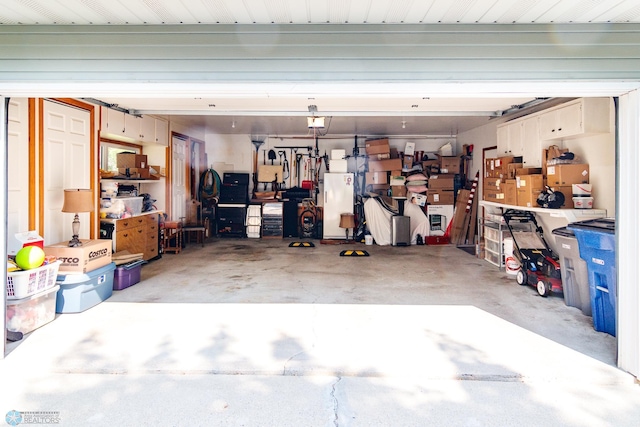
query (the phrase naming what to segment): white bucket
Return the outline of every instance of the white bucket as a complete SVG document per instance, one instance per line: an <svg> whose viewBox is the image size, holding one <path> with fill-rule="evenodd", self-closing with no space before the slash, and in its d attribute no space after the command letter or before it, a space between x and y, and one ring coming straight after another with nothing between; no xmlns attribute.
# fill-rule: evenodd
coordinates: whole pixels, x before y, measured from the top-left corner
<svg viewBox="0 0 640 427"><path fill-rule="evenodd" d="M518 274L517 273L520 268L520 264L513 254L514 247L514 243L512 238L506 237L503 240L503 248L505 260L505 273L512 275Z"/></svg>
<svg viewBox="0 0 640 427"><path fill-rule="evenodd" d="M373 236L371 235L365 235L365 245L373 245Z"/></svg>
<svg viewBox="0 0 640 427"><path fill-rule="evenodd" d="M577 209L589 209L593 208L593 197L573 197L574 208Z"/></svg>
<svg viewBox="0 0 640 427"><path fill-rule="evenodd" d="M572 184L572 192L573 196L578 197L587 197L591 196L592 190L592 185L590 184Z"/></svg>

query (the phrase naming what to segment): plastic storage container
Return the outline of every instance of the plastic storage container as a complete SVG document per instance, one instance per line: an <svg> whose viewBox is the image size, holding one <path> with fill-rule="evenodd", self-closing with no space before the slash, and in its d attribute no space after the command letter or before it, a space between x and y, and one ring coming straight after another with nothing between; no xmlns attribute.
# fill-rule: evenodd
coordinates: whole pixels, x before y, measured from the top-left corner
<svg viewBox="0 0 640 427"><path fill-rule="evenodd" d="M615 219L593 219L568 224L568 228L573 230L578 241L580 256L587 264L593 321L595 330L616 336L616 295L617 294Z"/></svg>
<svg viewBox="0 0 640 427"><path fill-rule="evenodd" d="M113 290L121 290L136 284L140 281L141 271L141 267L146 262L142 260L138 260L123 265L117 266L114 273Z"/></svg>
<svg viewBox="0 0 640 427"><path fill-rule="evenodd" d="M143 197L115 197L110 199L102 199L100 212L101 214L101 218L107 218L114 219L127 218L141 214L143 206Z"/></svg>
<svg viewBox="0 0 640 427"><path fill-rule="evenodd" d="M560 257L561 272L563 287L564 301L567 306L580 308L584 315L592 316L591 301L588 271L586 262L580 256L578 242L573 231L565 226L551 231L555 235L557 251Z"/></svg>
<svg viewBox="0 0 640 427"><path fill-rule="evenodd" d="M6 291L8 300L21 299L36 294L53 287L56 283L56 278L61 261L56 261L51 263L34 269L9 272L7 274L7 284Z"/></svg>
<svg viewBox="0 0 640 427"><path fill-rule="evenodd" d="M54 320L56 311L56 296L60 286L54 285L53 287L39 293L20 299L7 301L6 324L7 330L14 332L28 333Z"/></svg>
<svg viewBox="0 0 640 427"><path fill-rule="evenodd" d="M57 313L75 313L84 311L109 298L113 292L113 285L115 265L113 262L105 266L95 269L84 274L78 274L58 275L57 279L57 283L60 287L57 297L55 309Z"/></svg>

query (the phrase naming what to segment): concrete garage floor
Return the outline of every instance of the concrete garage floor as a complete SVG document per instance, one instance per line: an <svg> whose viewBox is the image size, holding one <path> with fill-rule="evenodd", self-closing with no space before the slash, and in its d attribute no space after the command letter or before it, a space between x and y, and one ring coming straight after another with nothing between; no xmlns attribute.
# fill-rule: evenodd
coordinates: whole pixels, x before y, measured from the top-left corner
<svg viewBox="0 0 640 427"><path fill-rule="evenodd" d="M616 338L593 330L591 319L564 304L562 296L540 298L533 287L519 287L514 279L482 260L452 246L385 247L357 245L319 245L314 248L288 248L289 240L212 239L203 247L192 243L179 254L168 254L142 268L142 281L83 313L64 314L9 347L9 353L1 363L0 411L56 411L63 426L496 426L640 426L640 388L633 377L615 368ZM369 250L371 257L338 257L340 250L354 248Z"/></svg>

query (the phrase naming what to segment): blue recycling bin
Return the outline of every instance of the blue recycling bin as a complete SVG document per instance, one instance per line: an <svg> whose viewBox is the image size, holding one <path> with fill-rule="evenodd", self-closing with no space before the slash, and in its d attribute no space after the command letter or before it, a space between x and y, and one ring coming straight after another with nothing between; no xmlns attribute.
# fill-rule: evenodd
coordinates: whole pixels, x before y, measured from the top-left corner
<svg viewBox="0 0 640 427"><path fill-rule="evenodd" d="M581 258L586 261L587 265L594 329L601 332L605 332L616 337L617 278L616 269L616 254L615 219L603 218L575 222L568 225L569 229L573 230L578 243Z"/></svg>

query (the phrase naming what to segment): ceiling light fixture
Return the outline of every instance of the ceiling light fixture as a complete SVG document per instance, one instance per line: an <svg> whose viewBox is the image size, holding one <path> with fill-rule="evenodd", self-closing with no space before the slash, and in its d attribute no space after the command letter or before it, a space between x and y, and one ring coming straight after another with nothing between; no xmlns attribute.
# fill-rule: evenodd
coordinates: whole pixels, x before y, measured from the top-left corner
<svg viewBox="0 0 640 427"><path fill-rule="evenodd" d="M405 121L400 122L402 123L402 129L406 129L406 124L407 122Z"/></svg>
<svg viewBox="0 0 640 427"><path fill-rule="evenodd" d="M324 128L325 117L322 117L316 116L317 110L317 106L315 105L309 105L308 110L312 115L307 117L308 128Z"/></svg>
<svg viewBox="0 0 640 427"><path fill-rule="evenodd" d="M232 121L232 124L231 126L234 130L236 126L236 122L234 121Z"/></svg>

